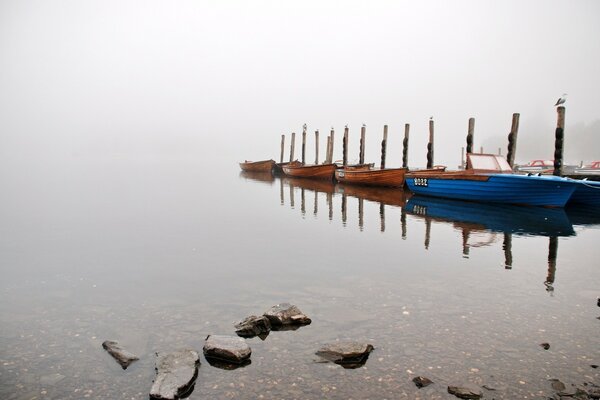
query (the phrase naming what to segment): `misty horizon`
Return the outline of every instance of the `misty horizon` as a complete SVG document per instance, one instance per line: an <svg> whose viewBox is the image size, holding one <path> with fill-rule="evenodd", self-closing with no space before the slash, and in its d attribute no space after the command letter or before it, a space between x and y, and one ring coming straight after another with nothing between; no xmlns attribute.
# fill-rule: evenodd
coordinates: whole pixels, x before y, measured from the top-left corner
<svg viewBox="0 0 600 400"><path fill-rule="evenodd" d="M470 116L476 118L474 150L505 154L513 112L521 115L516 160L521 163L537 158L553 159L556 116L554 103L561 94L567 92L564 160L568 163L589 162L600 158L600 86L599 4L593 1L561 2L446 2L399 3L383 1L365 5L360 2L311 2L300 5L274 2L179 2L175 4L148 2L141 6L131 2L6 2L0 6L0 109L1 155L3 159L80 159L88 157L183 157L231 164L246 159L279 158L280 135L285 134L287 159L291 132L296 132L296 158L300 157L301 124L308 123L307 160L314 160L314 131L319 128L321 155L325 149L325 139L332 125L336 131L334 159L341 159L343 126L350 125L350 158L357 157L361 124L367 124L366 159L378 162L383 125L389 124L388 165L400 165L405 122L411 125L409 166L425 166L429 116L435 119L435 163L458 166Z"/></svg>

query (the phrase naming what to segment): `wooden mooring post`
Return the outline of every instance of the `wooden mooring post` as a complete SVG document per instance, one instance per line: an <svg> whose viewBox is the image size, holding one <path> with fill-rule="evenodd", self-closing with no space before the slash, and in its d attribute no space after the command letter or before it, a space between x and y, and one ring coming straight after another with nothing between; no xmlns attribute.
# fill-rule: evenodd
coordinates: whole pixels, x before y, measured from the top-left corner
<svg viewBox="0 0 600 400"><path fill-rule="evenodd" d="M386 160L386 149L387 145L388 129L388 125L384 125L383 132L383 139L381 145L381 159L380 168L383 169L385 168Z"/></svg>
<svg viewBox="0 0 600 400"><path fill-rule="evenodd" d="M282 134L281 137L281 148L280 159L280 163L283 163L284 154L285 138L285 134Z"/></svg>
<svg viewBox="0 0 600 400"><path fill-rule="evenodd" d="M409 138L410 124L406 123L405 126L405 130L403 142L403 146L402 167L404 168L408 168L408 152Z"/></svg>
<svg viewBox="0 0 600 400"><path fill-rule="evenodd" d="M360 148L359 151L359 164L363 164L364 162L365 142L366 129L366 125L364 123L361 128Z"/></svg>
<svg viewBox="0 0 600 400"><path fill-rule="evenodd" d="M307 125L305 124L303 125L302 140L302 163L305 164L305 160L306 144L306 133Z"/></svg>
<svg viewBox="0 0 600 400"><path fill-rule="evenodd" d="M468 125L468 132L466 142L467 140L467 150L466 148L467 154L474 152L473 151L473 142L475 119L473 118L469 118Z"/></svg>
<svg viewBox="0 0 600 400"><path fill-rule="evenodd" d="M326 145L326 150L324 164L326 164L330 163L329 157L331 142L331 137L329 136L327 136Z"/></svg>
<svg viewBox="0 0 600 400"><path fill-rule="evenodd" d="M332 126L330 133L330 145L328 157L329 163L333 163L334 144L334 138L335 134L334 129Z"/></svg>
<svg viewBox="0 0 600 400"><path fill-rule="evenodd" d="M319 130L316 130L315 133L315 165L319 164L318 163L319 157Z"/></svg>
<svg viewBox="0 0 600 400"><path fill-rule="evenodd" d="M427 147L427 169L429 169L433 168L434 162L434 123L433 119L429 119L429 141Z"/></svg>
<svg viewBox="0 0 600 400"><path fill-rule="evenodd" d="M349 129L347 125L346 125L344 130L343 143L343 165L346 166L348 161L348 145Z"/></svg>
<svg viewBox="0 0 600 400"><path fill-rule="evenodd" d="M553 175L558 176L562 176L563 172L563 161L564 139L565 110L565 106L558 106L557 109L557 126L555 132L555 140L554 163L554 168Z"/></svg>
<svg viewBox="0 0 600 400"><path fill-rule="evenodd" d="M294 159L294 155L295 137L295 132L292 132L291 136L290 153L290 160L288 161L292 162Z"/></svg>
<svg viewBox="0 0 600 400"><path fill-rule="evenodd" d="M519 122L520 114L518 113L513 113L512 119L511 130L508 136L508 144L507 157L507 161L511 167L514 167L515 153L516 155L517 139L519 126Z"/></svg>

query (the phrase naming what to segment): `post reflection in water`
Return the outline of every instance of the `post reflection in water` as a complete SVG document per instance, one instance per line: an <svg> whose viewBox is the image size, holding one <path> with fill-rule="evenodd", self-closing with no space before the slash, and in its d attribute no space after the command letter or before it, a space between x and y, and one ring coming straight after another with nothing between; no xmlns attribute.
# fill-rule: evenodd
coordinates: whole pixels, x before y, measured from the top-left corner
<svg viewBox="0 0 600 400"><path fill-rule="evenodd" d="M347 195L343 194L342 197L341 207L342 219L343 225L346 226L347 218Z"/></svg>
<svg viewBox="0 0 600 400"><path fill-rule="evenodd" d="M358 214L359 218L358 219L358 223L360 231L363 231L364 227L364 200L361 198L359 198L358 201Z"/></svg>
<svg viewBox="0 0 600 400"><path fill-rule="evenodd" d="M513 267L513 236L544 236L549 238L547 275L544 282L547 292L553 292L557 265L558 238L576 235L570 217L580 226L600 224L600 217L596 214L583 211L579 209L571 210L536 207L526 207L498 204L490 204L414 196L400 189L382 188L336 184L332 182L284 177L280 178L280 203L285 205L284 186L288 185L290 190L289 201L290 208L295 209L294 190L299 187L301 196L301 215L306 216L306 191L312 191L314 195L314 215L318 216L318 197L324 193L327 205L329 221L334 219L334 196L340 195L341 205L340 209L342 225L348 228L348 196L358 199L358 229L362 232L365 228L365 201L379 204L379 232L386 233L386 206L400 208L400 223L401 237L404 241L407 237L407 215L423 220L425 224L424 249L429 250L435 223L449 224L461 233L461 250L463 258L469 258L472 249L489 246L497 242L497 234L502 233L503 266L510 271ZM272 184L275 178L271 175L241 173L243 178Z"/></svg>
<svg viewBox="0 0 600 400"><path fill-rule="evenodd" d="M512 269L512 234L510 233L504 232L503 248L505 259L505 269Z"/></svg>
<svg viewBox="0 0 600 400"><path fill-rule="evenodd" d="M548 292L552 293L554 290L553 284L555 280L556 268L556 264L558 248L558 237L554 236L550 236L549 240L548 261L548 268L546 280L544 283Z"/></svg>
<svg viewBox="0 0 600 400"><path fill-rule="evenodd" d="M404 208L402 208L401 211L401 236L404 241L406 238L407 233L406 222L406 212Z"/></svg>

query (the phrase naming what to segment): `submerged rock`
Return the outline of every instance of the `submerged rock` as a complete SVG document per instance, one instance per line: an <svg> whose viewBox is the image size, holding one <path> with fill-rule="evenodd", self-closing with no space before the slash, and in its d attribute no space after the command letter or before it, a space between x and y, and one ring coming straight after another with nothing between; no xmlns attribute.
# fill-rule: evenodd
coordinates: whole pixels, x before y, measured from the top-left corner
<svg viewBox="0 0 600 400"><path fill-rule="evenodd" d="M418 388L426 387L434 382L425 377L421 376L418 376L412 379L412 380Z"/></svg>
<svg viewBox="0 0 600 400"><path fill-rule="evenodd" d="M124 349L116 342L107 340L102 343L102 347L120 364L123 369L125 369L133 362L140 359L138 357L128 351Z"/></svg>
<svg viewBox="0 0 600 400"><path fill-rule="evenodd" d="M266 338L271 329L271 325L268 318L265 316L256 316L252 315L239 322L235 324L236 332L239 336L248 338L258 336L262 339Z"/></svg>
<svg viewBox="0 0 600 400"><path fill-rule="evenodd" d="M206 358L212 358L233 363L241 364L250 358L251 354L251 349L243 338L234 336L218 335L209 335L206 339L203 350Z"/></svg>
<svg viewBox="0 0 600 400"><path fill-rule="evenodd" d="M268 318L274 331L276 327L284 325L306 325L312 323L311 319L302 313L297 306L286 303L281 303L272 307L264 313L264 316Z"/></svg>
<svg viewBox="0 0 600 400"><path fill-rule="evenodd" d="M600 388L592 388L588 390L588 394L591 399L600 399Z"/></svg>
<svg viewBox="0 0 600 400"><path fill-rule="evenodd" d="M563 392L565 389L566 391L566 386L564 383L557 379L550 379L551 384L552 388L556 391Z"/></svg>
<svg viewBox="0 0 600 400"><path fill-rule="evenodd" d="M371 344L351 341L340 341L327 344L320 349L315 353L318 356L347 368L357 368L363 366L366 362L370 353L374 348Z"/></svg>
<svg viewBox="0 0 600 400"><path fill-rule="evenodd" d="M448 386L448 393L452 394L459 398L464 399L480 399L483 395L482 391L477 387L468 384L463 386Z"/></svg>
<svg viewBox="0 0 600 400"><path fill-rule="evenodd" d="M197 352L193 350L181 350L176 352L165 354L166 355L157 354L159 358L156 363L156 369L157 375L152 386L150 393L150 399L174 400L186 397L192 392L198 372L199 356Z"/></svg>
<svg viewBox="0 0 600 400"><path fill-rule="evenodd" d="M207 363L213 367L225 370L233 370L245 367L251 364L251 360L249 358L241 361L242 362L233 362L227 361L220 359L211 357L206 358Z"/></svg>

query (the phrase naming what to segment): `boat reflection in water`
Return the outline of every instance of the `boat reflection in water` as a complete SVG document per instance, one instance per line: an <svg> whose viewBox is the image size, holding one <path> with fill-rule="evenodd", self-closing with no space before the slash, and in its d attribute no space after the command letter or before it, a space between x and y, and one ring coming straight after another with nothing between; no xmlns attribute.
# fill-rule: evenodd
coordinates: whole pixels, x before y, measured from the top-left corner
<svg viewBox="0 0 600 400"><path fill-rule="evenodd" d="M496 234L500 232L503 236L503 247L506 269L511 269L513 264L512 249L512 236L542 236L549 237L548 258L548 270L544 284L548 292L552 293L554 289L553 285L555 278L558 247L558 237L564 237L576 235L573 226L565 210L558 208L527 207L497 204L491 204L436 198L413 196L406 204L406 212L425 219L427 225L425 242L428 247L432 221L449 223L462 231L463 256L468 257L470 248L484 246L496 242ZM469 240L472 232L487 232L492 235L489 241L472 244Z"/></svg>
<svg viewBox="0 0 600 400"><path fill-rule="evenodd" d="M433 219L438 221L449 222L463 226L470 226L475 229L501 233L509 233L519 235L546 236L571 236L575 234L572 224L564 209L556 208L530 207L485 203L471 202L429 197L413 196L406 205L407 213Z"/></svg>
<svg viewBox="0 0 600 400"><path fill-rule="evenodd" d="M307 208L312 208L312 213L317 216L324 197L326 205L324 210L329 220L333 220L335 215L340 215L344 227L348 227L348 214L357 202L358 212L358 229L363 232L365 221L365 215L373 215L366 211L374 204L379 206L380 232L386 232L386 207L391 213L400 211L401 238L406 239L410 224L423 220L425 224L425 249L429 249L433 223L448 224L460 231L463 257L468 258L471 249L492 245L501 241L505 268L510 270L513 266L512 237L548 237L547 275L544 284L549 292L553 291L558 250L558 238L574 236L576 233L573 226L585 227L600 226L600 209L575 207L557 208L532 207L463 201L414 195L401 189L349 185L323 180L313 180L297 178L282 177L274 179L279 179L281 205L288 204L293 210L299 205L303 218L307 212ZM407 215L414 217L407 220Z"/></svg>
<svg viewBox="0 0 600 400"><path fill-rule="evenodd" d="M241 171L239 174L240 177L244 179L251 180L273 184L275 179L271 171Z"/></svg>
<svg viewBox="0 0 600 400"><path fill-rule="evenodd" d="M281 204L285 203L285 192L284 185L289 185L289 202L291 207L295 209L296 201L294 191L300 190L300 208L303 216L306 212L307 195L307 191L314 193L314 199L313 214L316 216L318 212L318 193L325 194L329 220L333 219L334 212L333 197L341 195L341 218L345 227L348 219L348 198L356 198L358 202L358 221L359 229L362 231L364 227L364 201L379 203L380 225L380 231L385 232L385 205L389 206L402 208L406 202L407 197L411 194L401 189L381 187L375 187L346 185L325 180L310 180L297 178L283 177L281 180L281 185L280 196ZM405 237L405 218L403 218L403 237Z"/></svg>

